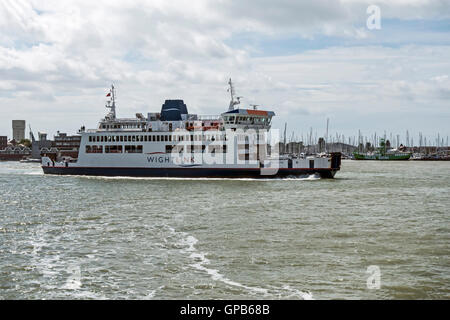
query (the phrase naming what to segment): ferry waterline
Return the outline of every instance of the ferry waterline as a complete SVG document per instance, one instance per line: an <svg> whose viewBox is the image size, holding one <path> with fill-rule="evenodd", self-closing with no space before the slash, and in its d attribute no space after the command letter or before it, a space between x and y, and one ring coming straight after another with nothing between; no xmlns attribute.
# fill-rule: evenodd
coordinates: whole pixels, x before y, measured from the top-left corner
<svg viewBox="0 0 450 320"><path fill-rule="evenodd" d="M105 117L101 119L97 128L88 130L83 127L77 133L82 136L77 160L65 159L58 161L45 155L41 158L44 174L107 176L156 177L181 177L198 178L202 177L225 178L270 178L316 174L323 178L333 178L340 169L341 153L334 153L323 156L298 156L280 155L278 150L279 142L279 131L271 128L272 117L276 114L272 111L259 110L255 107L247 109L235 108L240 103L230 78L229 89L231 97L228 111L216 116L204 116L188 113L187 107L182 100L166 100L159 112L149 112L146 117L139 112L135 118L117 118L114 85L106 96L110 98L105 106L110 110Z"/></svg>

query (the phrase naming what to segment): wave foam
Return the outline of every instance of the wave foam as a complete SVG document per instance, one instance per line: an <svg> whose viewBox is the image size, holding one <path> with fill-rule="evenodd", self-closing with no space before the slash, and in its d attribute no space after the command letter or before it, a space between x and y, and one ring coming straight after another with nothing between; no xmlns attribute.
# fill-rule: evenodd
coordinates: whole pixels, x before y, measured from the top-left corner
<svg viewBox="0 0 450 320"><path fill-rule="evenodd" d="M185 238L180 242L188 247L184 250L191 253L189 257L197 262L190 265L198 270L203 271L210 275L213 280L222 282L231 286L243 288L249 291L266 294L269 293L267 289L260 288L247 286L238 282L230 280L223 275L216 269L209 268L204 265L210 265L210 260L206 258L206 253L202 252L198 252L194 245L199 241L194 237L190 235Z"/></svg>
<svg viewBox="0 0 450 320"><path fill-rule="evenodd" d="M263 294L264 296L273 295L277 296L281 298L297 297L301 299L308 300L312 300L312 294L309 292L305 292L285 286L281 288L273 287L270 289L248 286L228 278L219 272L220 271L206 266L210 265L210 260L206 257L207 253L198 251L194 246L198 243L198 239L191 235L183 233L185 237L181 239L179 244L185 247L183 251L190 253L189 256L194 262L191 266L200 271L206 272L214 281L218 281L227 284L227 285L241 288L256 294ZM171 230L176 231L172 227Z"/></svg>

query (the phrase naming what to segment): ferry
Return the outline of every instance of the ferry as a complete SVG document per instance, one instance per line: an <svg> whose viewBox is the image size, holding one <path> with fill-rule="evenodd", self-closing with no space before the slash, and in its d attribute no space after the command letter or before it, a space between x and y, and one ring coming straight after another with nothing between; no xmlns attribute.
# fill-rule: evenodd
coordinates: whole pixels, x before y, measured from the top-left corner
<svg viewBox="0 0 450 320"><path fill-rule="evenodd" d="M341 166L341 153L333 153L323 156L290 155L280 154L278 150L280 144L278 130L271 129L272 119L275 115L274 111L258 110L256 105L251 108L239 108L240 98L236 96L231 78L228 83L231 98L228 109L219 115L209 116L190 114L183 100L165 100L160 112L150 112L145 116L138 112L134 118L116 118L116 96L114 84L109 91L106 106L108 111L105 117L101 119L96 129L86 129L83 125L78 132L81 137L78 159L64 159L58 161L48 155L42 156L42 168L45 174L103 176L205 178L260 178L293 177L315 175L325 178L333 178Z"/></svg>

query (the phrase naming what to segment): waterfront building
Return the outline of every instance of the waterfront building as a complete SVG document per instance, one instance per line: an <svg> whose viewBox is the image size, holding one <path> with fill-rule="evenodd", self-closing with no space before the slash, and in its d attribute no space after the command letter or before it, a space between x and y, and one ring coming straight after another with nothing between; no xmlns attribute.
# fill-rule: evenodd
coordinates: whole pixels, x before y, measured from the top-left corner
<svg viewBox="0 0 450 320"><path fill-rule="evenodd" d="M25 120L12 120L12 131L13 133L12 138L18 143L24 139L25 139L25 128L26 124Z"/></svg>
<svg viewBox="0 0 450 320"><path fill-rule="evenodd" d="M7 136L0 136L0 150L4 150L7 146Z"/></svg>

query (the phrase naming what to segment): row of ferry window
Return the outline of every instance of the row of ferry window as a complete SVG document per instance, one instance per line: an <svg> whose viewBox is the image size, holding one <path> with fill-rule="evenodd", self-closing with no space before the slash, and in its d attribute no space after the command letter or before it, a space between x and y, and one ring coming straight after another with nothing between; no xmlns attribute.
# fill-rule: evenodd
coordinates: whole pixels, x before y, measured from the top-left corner
<svg viewBox="0 0 450 320"><path fill-rule="evenodd" d="M89 142L161 142L184 141L224 141L224 136L218 135L131 135L125 136L121 135L119 136L111 135L106 136L89 136ZM245 136L238 136L238 140L241 141L245 140ZM259 139L263 139L262 135Z"/></svg>
<svg viewBox="0 0 450 320"><path fill-rule="evenodd" d="M118 145L109 145L103 146L99 145L86 145L86 153L103 153L103 149L105 153L143 153L143 145L124 145L126 146ZM211 145L206 149L207 146L203 145L190 145L184 146L178 145L174 146L170 145L166 145L165 151L168 153L175 152L182 153L185 151L188 153L204 153L207 149L209 153L226 153L227 151L226 145Z"/></svg>
<svg viewBox="0 0 450 320"><path fill-rule="evenodd" d="M143 151L143 146L141 145L125 145L124 147L121 145L114 145L110 146L106 145L108 146L104 146L104 149L105 153L123 153L123 149L126 153L142 153ZM86 153L103 153L103 146L90 145L86 145Z"/></svg>
<svg viewBox="0 0 450 320"><path fill-rule="evenodd" d="M119 124L113 125L108 125L102 124L99 128L106 129L143 129L145 128L145 124L123 124L117 125Z"/></svg>
<svg viewBox="0 0 450 320"><path fill-rule="evenodd" d="M139 135L119 136L110 135L106 136L89 136L89 142L160 142L183 141L210 141L221 140L222 136L215 136L207 135L209 136L195 135Z"/></svg>
<svg viewBox="0 0 450 320"><path fill-rule="evenodd" d="M208 152L213 154L216 153L226 153L227 151L227 146L225 145L208 145L210 146L202 145L177 145L173 146L171 145L166 145L166 153L177 153L175 152L182 153L203 153Z"/></svg>

